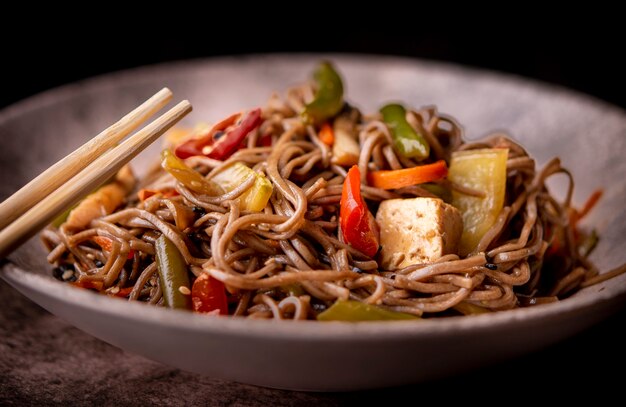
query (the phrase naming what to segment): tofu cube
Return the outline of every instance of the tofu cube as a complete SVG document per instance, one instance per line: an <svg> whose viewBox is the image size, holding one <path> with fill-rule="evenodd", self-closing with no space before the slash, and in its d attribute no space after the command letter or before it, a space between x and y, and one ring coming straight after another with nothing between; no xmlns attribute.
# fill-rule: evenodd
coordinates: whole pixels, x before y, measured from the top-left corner
<svg viewBox="0 0 626 407"><path fill-rule="evenodd" d="M381 203L376 215L376 220L380 229L380 242L382 247L380 255L382 269L390 270L399 269L411 265L434 261L446 254L453 254L458 252L459 241L463 230L463 222L459 211L451 205L445 203L441 199L418 197L419 198L385 200Z"/></svg>

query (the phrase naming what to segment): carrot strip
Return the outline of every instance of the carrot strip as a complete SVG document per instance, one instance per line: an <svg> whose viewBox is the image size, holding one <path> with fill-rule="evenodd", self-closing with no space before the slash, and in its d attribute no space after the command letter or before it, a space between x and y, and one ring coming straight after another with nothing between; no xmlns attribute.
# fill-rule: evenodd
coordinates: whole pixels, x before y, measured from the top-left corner
<svg viewBox="0 0 626 407"><path fill-rule="evenodd" d="M396 189L428 182L439 180L447 176L448 170L445 161L441 160L434 163L398 170L385 170L369 172L367 175L368 183L374 187L384 189Z"/></svg>
<svg viewBox="0 0 626 407"><path fill-rule="evenodd" d="M332 146L334 142L334 132L332 126L327 122L322 125L318 135L321 141L325 144L329 146Z"/></svg>
<svg viewBox="0 0 626 407"><path fill-rule="evenodd" d="M142 189L137 192L137 196L140 201L144 201L154 195L161 193L164 198L171 198L180 194L174 189L158 190L146 189Z"/></svg>
<svg viewBox="0 0 626 407"><path fill-rule="evenodd" d="M112 251L112 243L111 239L108 238L103 236L94 236L92 239L95 243L99 245L104 251L108 251L108 252ZM128 253L127 258L128 260L133 259L134 255L134 250L130 249Z"/></svg>

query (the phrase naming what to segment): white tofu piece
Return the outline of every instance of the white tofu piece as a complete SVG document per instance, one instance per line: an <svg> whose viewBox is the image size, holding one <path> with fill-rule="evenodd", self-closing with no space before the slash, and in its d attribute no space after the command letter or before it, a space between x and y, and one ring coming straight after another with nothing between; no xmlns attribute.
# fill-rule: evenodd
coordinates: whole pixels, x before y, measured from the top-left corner
<svg viewBox="0 0 626 407"><path fill-rule="evenodd" d="M382 268L388 270L400 269L411 265L434 261L446 254L457 253L459 242L463 229L463 222L459 211L451 205L445 203L441 199L418 197L419 198L385 200L381 203L376 215L376 220L380 230L380 242L382 247L380 255Z"/></svg>

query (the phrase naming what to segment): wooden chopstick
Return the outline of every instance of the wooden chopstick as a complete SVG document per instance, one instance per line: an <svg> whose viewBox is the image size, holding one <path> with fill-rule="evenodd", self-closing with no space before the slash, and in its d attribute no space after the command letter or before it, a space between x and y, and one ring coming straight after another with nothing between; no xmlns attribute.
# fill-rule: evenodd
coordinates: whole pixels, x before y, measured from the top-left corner
<svg viewBox="0 0 626 407"><path fill-rule="evenodd" d="M15 221L6 227L0 233L0 259L5 257L48 224L56 217L103 183L119 170L125 164L159 137L192 110L191 104L185 100L111 150L95 160L78 175L72 178L68 182L35 205Z"/></svg>
<svg viewBox="0 0 626 407"><path fill-rule="evenodd" d="M0 204L0 231L23 213L59 187L105 152L123 139L136 129L151 116L157 112L171 100L173 94L168 88L164 88L158 92L135 109L123 117L117 122L77 149L53 165Z"/></svg>

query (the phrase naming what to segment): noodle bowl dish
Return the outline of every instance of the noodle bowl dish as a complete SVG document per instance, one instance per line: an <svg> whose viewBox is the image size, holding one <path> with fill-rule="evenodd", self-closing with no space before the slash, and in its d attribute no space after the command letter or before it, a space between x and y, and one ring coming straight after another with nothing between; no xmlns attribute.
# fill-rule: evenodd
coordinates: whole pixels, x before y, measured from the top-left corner
<svg viewBox="0 0 626 407"><path fill-rule="evenodd" d="M169 364L215 376L274 387L321 390L364 388L406 383L538 348L583 328L615 309L624 299L625 254L620 233L626 231L623 204L625 165L618 158L624 143L619 126L626 127L624 114L583 97L514 79L409 60L366 57L276 57L228 59L160 67L95 79L82 89L68 88L42 96L24 108L25 115L38 114L52 127L54 110L65 103L60 129L80 141L72 117L96 127L103 119L79 106L82 97L92 110L102 106L114 118L112 101L130 105L159 80L194 104L195 114L61 216L11 257L0 275L39 304L107 342ZM580 156L592 143L580 131L570 143L564 135L583 115L571 118L564 110L589 112L588 132L598 134L595 149L603 160ZM616 185L598 176L610 165L621 176ZM11 129L11 116L0 116L0 128ZM408 358L416 365L397 367L397 361ZM338 357L349 373L340 379ZM593 124L612 122L604 133ZM237 363L226 367L229 353ZM367 358L373 365L358 370ZM196 89L186 77L201 82Z"/></svg>

